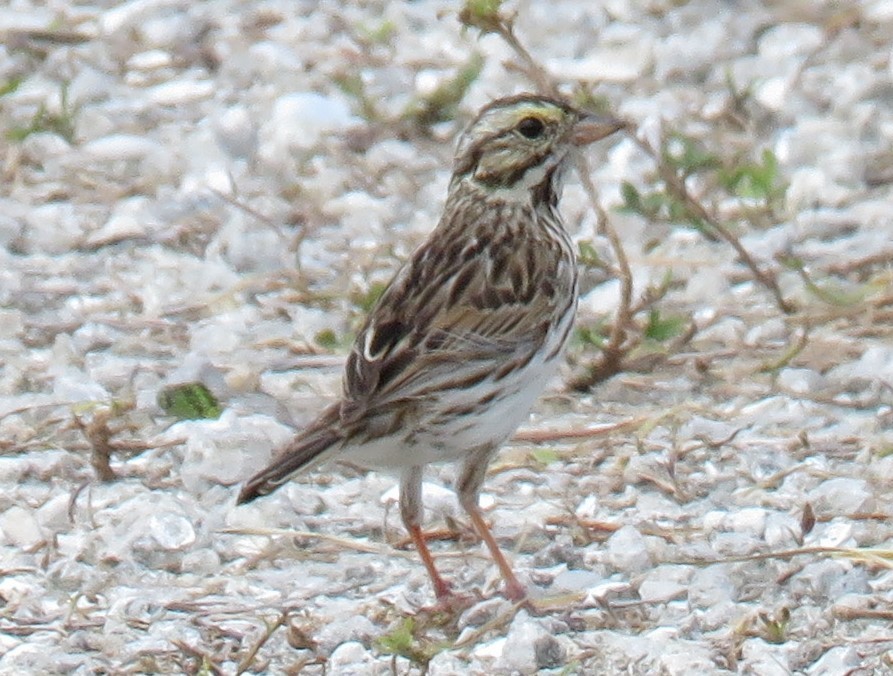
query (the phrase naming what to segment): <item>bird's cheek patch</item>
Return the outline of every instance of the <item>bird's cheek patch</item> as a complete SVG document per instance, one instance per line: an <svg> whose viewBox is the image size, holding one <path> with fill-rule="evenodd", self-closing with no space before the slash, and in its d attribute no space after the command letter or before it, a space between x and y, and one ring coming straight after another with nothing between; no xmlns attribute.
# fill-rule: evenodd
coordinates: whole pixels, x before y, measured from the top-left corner
<svg viewBox="0 0 893 676"><path fill-rule="evenodd" d="M483 155L480 159L474 173L474 178L482 184L492 186L506 186L508 178L514 173L513 169L517 164L519 160L515 152L509 148L491 151Z"/></svg>

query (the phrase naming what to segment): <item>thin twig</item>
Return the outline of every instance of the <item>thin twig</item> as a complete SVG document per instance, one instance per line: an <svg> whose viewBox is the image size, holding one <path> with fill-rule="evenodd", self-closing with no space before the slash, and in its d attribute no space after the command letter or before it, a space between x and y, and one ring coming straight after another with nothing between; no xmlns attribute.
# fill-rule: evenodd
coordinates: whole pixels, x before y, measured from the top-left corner
<svg viewBox="0 0 893 676"><path fill-rule="evenodd" d="M687 210L693 217L706 224L732 247L742 262L750 269L753 276L759 283L769 290L775 299L777 306L786 314L792 314L796 309L795 305L784 298L775 276L771 273L764 270L747 250L736 236L730 231L696 199L689 192L684 179L660 157L660 153L638 134L630 134L637 145L655 161L659 173L669 192L682 202Z"/></svg>
<svg viewBox="0 0 893 676"><path fill-rule="evenodd" d="M248 671L258 652L269 640L278 628L284 626L288 619L288 611L283 611L273 622L269 624L265 622L266 628L263 634L251 647L245 655L240 661L235 674L238 676Z"/></svg>
<svg viewBox="0 0 893 676"><path fill-rule="evenodd" d="M622 359L626 351L623 346L627 335L627 329L632 323L633 275L623 245L616 231L611 224L599 200L586 159L580 156L577 164L578 172L583 187L589 199L590 205L598 217L598 229L606 235L616 258L620 284L620 301L608 340L602 348L600 362L603 369L612 370L619 370Z"/></svg>
<svg viewBox="0 0 893 676"><path fill-rule="evenodd" d="M647 415L615 423L583 428L575 428L560 430L521 430L513 437L514 441L533 443L539 443L569 440L578 440L609 435L613 432L637 427L648 420Z"/></svg>

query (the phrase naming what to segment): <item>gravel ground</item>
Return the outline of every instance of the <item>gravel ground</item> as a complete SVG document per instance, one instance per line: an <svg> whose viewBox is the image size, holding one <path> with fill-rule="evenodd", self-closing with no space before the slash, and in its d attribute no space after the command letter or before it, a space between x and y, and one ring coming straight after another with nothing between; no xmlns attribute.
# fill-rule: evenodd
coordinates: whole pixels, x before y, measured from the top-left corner
<svg viewBox="0 0 893 676"><path fill-rule="evenodd" d="M337 391L342 357L370 299L436 221L447 186L453 138L477 108L493 98L533 88L505 40L460 27L456 3L145 0L102 4L13 0L0 11L0 536L0 674L254 673L607 674L864 674L893 672L891 525L893 222L893 2L650 0L516 2L518 37L567 92L581 84L633 123L647 145L673 130L742 165L776 161L770 209L733 180L738 198L693 175L685 185L731 229L797 310L785 315L729 245L680 221L617 209L631 189L659 191L654 160L631 135L603 143L588 154L592 178L629 259L637 293L671 278L652 323L694 322L693 338L648 369L621 372L582 395L557 383L536 407L526 439L509 444L492 467L483 499L496 533L537 602L525 609L501 599L496 571L455 506L449 467L432 469L426 491L429 525L446 536L432 545L445 575L481 599L456 618L434 613L427 576L398 523L393 478L330 465L247 507L234 508L235 487ZM219 420L174 422L155 402L161 388L189 381L205 382L225 407ZM566 221L597 256L613 259L585 192L573 178L562 203ZM620 284L591 273L581 309L581 327L612 321ZM453 112L429 104L460 74L472 83ZM579 341L563 376L568 379L596 350ZM97 480L102 451L112 450L112 481ZM559 439L547 431L591 429L591 435Z"/></svg>

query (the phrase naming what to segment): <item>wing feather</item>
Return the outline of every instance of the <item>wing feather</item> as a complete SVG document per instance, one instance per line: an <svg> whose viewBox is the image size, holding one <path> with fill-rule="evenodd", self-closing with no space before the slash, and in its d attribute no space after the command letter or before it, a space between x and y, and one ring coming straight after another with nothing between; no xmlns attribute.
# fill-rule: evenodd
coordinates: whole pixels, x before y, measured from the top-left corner
<svg viewBox="0 0 893 676"><path fill-rule="evenodd" d="M365 418L399 400L402 404L433 395L447 387L467 387L494 375L509 362L527 363L543 345L557 315L567 310L575 275L573 261L566 250L551 238L529 227L522 229L503 228L501 232L490 223L465 237L435 236L417 251L392 281L370 314L351 351L345 373L341 418L346 423ZM445 241L451 244L438 251L435 243Z"/></svg>

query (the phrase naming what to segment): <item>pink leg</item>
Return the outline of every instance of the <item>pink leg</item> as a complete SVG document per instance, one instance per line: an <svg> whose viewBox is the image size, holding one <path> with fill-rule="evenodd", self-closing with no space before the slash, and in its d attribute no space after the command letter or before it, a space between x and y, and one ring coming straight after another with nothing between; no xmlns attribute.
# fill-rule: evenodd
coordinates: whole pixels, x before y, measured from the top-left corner
<svg viewBox="0 0 893 676"><path fill-rule="evenodd" d="M420 526L416 524L407 527L411 538L428 573L433 585L436 596L439 601L443 601L451 596L450 586L440 575L435 566L434 561L426 542Z"/></svg>
<svg viewBox="0 0 893 676"><path fill-rule="evenodd" d="M475 529L484 542L498 567L505 583L505 595L509 600L520 601L527 596L526 589L517 579L510 565L499 548L479 508L478 497L489 460L495 448L482 447L468 457L464 463L456 483L457 491L460 503L470 517Z"/></svg>
<svg viewBox="0 0 893 676"><path fill-rule="evenodd" d="M472 508L465 506L468 513L476 530L488 548L491 555L498 567L505 583L505 595L509 600L519 601L527 597L526 589L517 579L510 564L502 553L482 515L477 505Z"/></svg>

